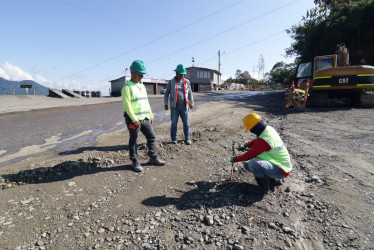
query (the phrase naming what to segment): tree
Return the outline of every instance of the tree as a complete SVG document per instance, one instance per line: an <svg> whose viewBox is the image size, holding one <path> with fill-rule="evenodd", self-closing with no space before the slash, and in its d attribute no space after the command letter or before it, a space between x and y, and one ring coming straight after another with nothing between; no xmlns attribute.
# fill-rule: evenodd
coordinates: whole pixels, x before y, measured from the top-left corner
<svg viewBox="0 0 374 250"><path fill-rule="evenodd" d="M306 15L301 19L301 24L292 26L287 32L294 41L286 51L286 56L296 56L296 62L307 61L313 60L314 56L321 55L331 54L335 53L336 45L344 42L350 52L351 65L359 64L364 59L366 63L374 65L374 32L372 32L374 25L374 0L315 0L316 7L307 11Z"/></svg>
<svg viewBox="0 0 374 250"><path fill-rule="evenodd" d="M251 78L251 76L249 72L247 71L242 72L240 69L238 69L235 74L236 78L236 82L239 83L247 85L249 81Z"/></svg>
<svg viewBox="0 0 374 250"><path fill-rule="evenodd" d="M240 69L237 69L235 75L237 80L239 81L240 79L240 77L242 73Z"/></svg>
<svg viewBox="0 0 374 250"><path fill-rule="evenodd" d="M273 67L268 74L267 79L268 83L271 85L277 85L279 84L283 86L288 85L291 83L295 75L296 67L297 66L293 63L287 64L283 62L277 62Z"/></svg>
<svg viewBox="0 0 374 250"><path fill-rule="evenodd" d="M258 76L259 80L263 78L264 76L265 63L264 58L262 54L260 54L260 55L257 67L258 71Z"/></svg>

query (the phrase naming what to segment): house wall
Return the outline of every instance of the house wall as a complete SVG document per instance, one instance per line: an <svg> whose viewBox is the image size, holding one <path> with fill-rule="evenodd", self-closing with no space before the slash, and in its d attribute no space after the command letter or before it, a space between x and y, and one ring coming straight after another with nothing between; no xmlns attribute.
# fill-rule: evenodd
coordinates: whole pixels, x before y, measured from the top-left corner
<svg viewBox="0 0 374 250"><path fill-rule="evenodd" d="M219 80L218 76L218 72L215 70L205 68L193 67L189 67L191 68L186 68L187 71L186 78L190 80L191 85L194 92L210 91L214 90L217 85Z"/></svg>
<svg viewBox="0 0 374 250"><path fill-rule="evenodd" d="M142 81L147 91L148 96L149 95L154 95L158 94L163 87L167 85L167 81L163 79L156 79L144 78ZM112 97L116 97L121 96L121 92L123 87L126 82L130 80L131 76L125 76L111 81L111 95Z"/></svg>
<svg viewBox="0 0 374 250"><path fill-rule="evenodd" d="M130 77L121 77L121 78L110 81L111 83L111 91L110 96L115 97L121 96L121 91L126 81L130 80Z"/></svg>

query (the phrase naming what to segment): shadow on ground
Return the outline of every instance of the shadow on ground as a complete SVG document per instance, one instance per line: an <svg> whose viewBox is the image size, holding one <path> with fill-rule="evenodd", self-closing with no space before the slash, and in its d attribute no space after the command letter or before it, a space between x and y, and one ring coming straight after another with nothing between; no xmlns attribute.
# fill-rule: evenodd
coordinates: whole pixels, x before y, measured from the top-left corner
<svg viewBox="0 0 374 250"><path fill-rule="evenodd" d="M116 146L108 146L96 147L92 146L88 147L82 147L75 150L67 151L60 152L59 155L65 155L78 154L82 153L86 151L104 151L102 152L117 151L124 150L128 151L128 145L120 145Z"/></svg>
<svg viewBox="0 0 374 250"><path fill-rule="evenodd" d="M258 187L248 183L230 182L221 183L217 182L199 182L195 183L188 183L186 184L196 187L190 191L184 192L179 198L162 196L156 196L145 199L142 203L143 205L153 207L162 207L170 205L174 205L179 210L184 210L206 208L217 208L234 205L246 207L252 205L256 202L262 200L263 196L262 192Z"/></svg>
<svg viewBox="0 0 374 250"><path fill-rule="evenodd" d="M3 177L9 185L10 183L12 186L24 184L32 184L49 183L61 181L74 178L74 177L78 176L94 174L101 172L114 171L133 171L131 165L124 165L112 167L110 166L106 167L100 166L99 167L97 162L94 160L89 162L81 161L69 161L63 162L52 167L43 167L27 170L23 170L17 173L12 174L2 175L2 179Z"/></svg>

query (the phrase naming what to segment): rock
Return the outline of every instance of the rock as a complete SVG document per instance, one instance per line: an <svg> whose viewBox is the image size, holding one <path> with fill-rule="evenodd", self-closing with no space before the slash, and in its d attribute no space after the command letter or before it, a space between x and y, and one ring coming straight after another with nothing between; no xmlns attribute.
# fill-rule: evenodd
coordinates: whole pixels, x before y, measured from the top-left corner
<svg viewBox="0 0 374 250"><path fill-rule="evenodd" d="M109 221L105 223L103 227L104 229L109 230L110 227L113 227L113 223Z"/></svg>
<svg viewBox="0 0 374 250"><path fill-rule="evenodd" d="M274 229L276 229L277 228L275 224L276 223L271 222L270 224L269 222L269 228Z"/></svg>
<svg viewBox="0 0 374 250"><path fill-rule="evenodd" d="M213 216L207 215L205 218L205 220L208 226L212 226L214 223L214 221Z"/></svg>
<svg viewBox="0 0 374 250"><path fill-rule="evenodd" d="M33 201L34 201L34 198L31 198L24 200L20 202L22 205L27 205Z"/></svg>
<svg viewBox="0 0 374 250"><path fill-rule="evenodd" d="M244 247L238 244L235 244L234 247L235 250L243 250L244 248Z"/></svg>
<svg viewBox="0 0 374 250"><path fill-rule="evenodd" d="M244 226L242 226L242 233L244 234L248 234L250 230L248 227Z"/></svg>
<svg viewBox="0 0 374 250"><path fill-rule="evenodd" d="M293 231L292 230L290 227L283 227L283 229L282 229L284 233L289 234Z"/></svg>
<svg viewBox="0 0 374 250"><path fill-rule="evenodd" d="M68 186L71 187L75 186L77 184L74 182L68 182Z"/></svg>
<svg viewBox="0 0 374 250"><path fill-rule="evenodd" d="M44 246L44 242L40 240L38 240L36 244L38 246Z"/></svg>

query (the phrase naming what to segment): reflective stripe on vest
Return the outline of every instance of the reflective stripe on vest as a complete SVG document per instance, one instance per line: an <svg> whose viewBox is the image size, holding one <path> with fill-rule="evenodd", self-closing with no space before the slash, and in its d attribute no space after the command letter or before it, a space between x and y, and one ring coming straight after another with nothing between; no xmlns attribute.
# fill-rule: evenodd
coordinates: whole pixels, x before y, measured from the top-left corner
<svg viewBox="0 0 374 250"><path fill-rule="evenodd" d="M142 83L135 84L130 81L126 83L128 84L128 85L131 89L131 106L134 113L137 116L138 120L143 120L147 118L149 119L150 117L150 113L147 95L146 89ZM140 85L137 84L142 84Z"/></svg>
<svg viewBox="0 0 374 250"><path fill-rule="evenodd" d="M139 98L132 99L131 102L136 102L140 100L147 100L147 97L137 97Z"/></svg>
<svg viewBox="0 0 374 250"><path fill-rule="evenodd" d="M267 125L265 129L261 134L261 135L258 137L263 139L270 145L271 149L272 150L266 151L256 157L257 158L262 159L268 161L274 165L275 165L282 169L283 172L287 173L291 171L292 170L292 166L290 158L288 151L275 129L268 125Z"/></svg>

